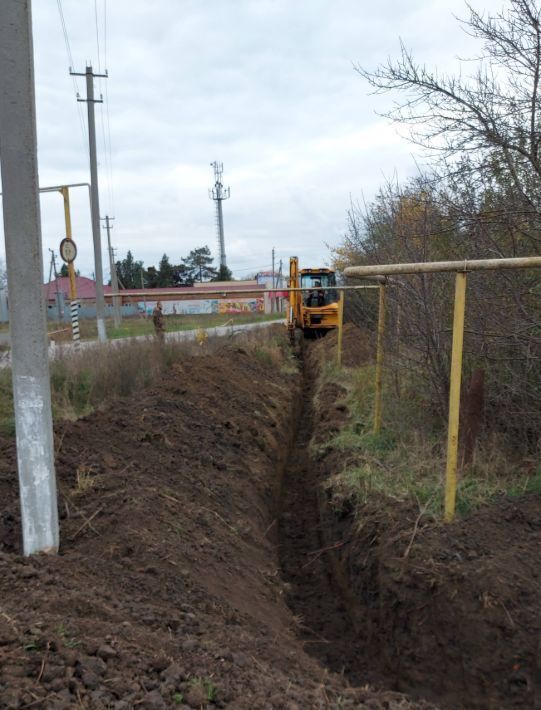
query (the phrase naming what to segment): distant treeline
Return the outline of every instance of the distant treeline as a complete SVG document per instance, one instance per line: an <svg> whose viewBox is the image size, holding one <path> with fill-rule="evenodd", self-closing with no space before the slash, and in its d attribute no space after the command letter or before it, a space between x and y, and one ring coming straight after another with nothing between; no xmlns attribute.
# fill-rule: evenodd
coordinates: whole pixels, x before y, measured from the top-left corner
<svg viewBox="0 0 541 710"><path fill-rule="evenodd" d="M145 268L143 261L136 260L130 250L125 258L116 262L115 266L121 289L149 288L182 287L192 286L195 282L214 281L228 281L233 280L232 274L228 267L221 266L217 268L212 265L214 260L207 245L190 251L187 257L181 259L179 264L172 264L167 254L163 255L159 263L158 267L152 266Z"/></svg>

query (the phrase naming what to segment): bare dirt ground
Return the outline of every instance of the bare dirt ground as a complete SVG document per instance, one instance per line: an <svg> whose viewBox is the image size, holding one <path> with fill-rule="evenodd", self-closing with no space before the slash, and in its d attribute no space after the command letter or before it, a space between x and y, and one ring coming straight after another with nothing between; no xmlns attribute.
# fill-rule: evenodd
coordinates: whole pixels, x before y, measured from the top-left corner
<svg viewBox="0 0 541 710"><path fill-rule="evenodd" d="M21 557L14 441L2 440L0 448L0 706L4 708L168 708L172 707L287 708L367 707L372 708L414 707L399 695L353 688L345 676L333 674L305 651L296 634L300 624L287 605L276 545L278 486L290 444L300 385L299 376L282 374L241 347L226 347L214 355L191 358L171 372L161 385L72 423L60 422L56 429L57 473L59 478L62 546L58 557Z"/></svg>
<svg viewBox="0 0 541 710"><path fill-rule="evenodd" d="M409 545L418 512L406 506L375 502L358 517L346 500L337 510L322 483L344 463L334 453L314 461L307 449L310 439L337 429L347 417L337 387L324 389L313 407L320 348L331 348L333 337L309 346L302 374L287 374L240 346L227 346L215 354L187 359L156 387L74 422L60 422L56 430L57 469L60 491L62 551L57 557L21 557L14 442L0 439L0 708L31 708L250 708L302 710L309 708L483 708L534 707L538 691L540 501L535 498L502 502L450 527L420 524L413 544ZM371 355L366 343L361 357L356 333L345 338L353 362Z"/></svg>

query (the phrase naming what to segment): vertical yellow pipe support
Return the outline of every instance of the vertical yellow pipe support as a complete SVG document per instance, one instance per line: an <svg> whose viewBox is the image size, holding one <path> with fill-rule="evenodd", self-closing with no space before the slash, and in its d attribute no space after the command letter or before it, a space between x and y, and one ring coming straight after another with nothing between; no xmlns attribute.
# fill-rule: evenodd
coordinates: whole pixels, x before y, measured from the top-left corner
<svg viewBox="0 0 541 710"><path fill-rule="evenodd" d="M455 511L457 480L458 446L462 366L465 308L467 277L466 272L457 272L456 274L451 367L449 402L448 437L447 452L444 519L447 523L454 519Z"/></svg>
<svg viewBox="0 0 541 710"><path fill-rule="evenodd" d="M338 367L341 367L342 363L343 330L344 301L344 291L341 291L339 300L338 305L338 340L337 359L337 363Z"/></svg>
<svg viewBox="0 0 541 710"><path fill-rule="evenodd" d="M381 429L382 409L382 387L383 371L384 349L385 319L385 284L380 284L379 289L378 329L377 340L377 350L376 365L375 388L374 435L378 435Z"/></svg>
<svg viewBox="0 0 541 710"><path fill-rule="evenodd" d="M70 240L72 239L72 232L71 219L69 195L69 187L62 187L60 191L63 197L64 205L66 238ZM73 262L68 264L68 268L70 287L70 300L73 300L77 298L75 270Z"/></svg>

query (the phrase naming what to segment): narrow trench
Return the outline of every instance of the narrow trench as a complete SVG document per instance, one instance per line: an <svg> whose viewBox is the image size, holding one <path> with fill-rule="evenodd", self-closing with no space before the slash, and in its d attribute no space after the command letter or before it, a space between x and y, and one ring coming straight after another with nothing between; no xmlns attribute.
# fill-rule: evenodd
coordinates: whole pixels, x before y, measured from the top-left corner
<svg viewBox="0 0 541 710"><path fill-rule="evenodd" d="M358 643L357 636L342 600L341 594L330 573L325 554L325 544L320 522L317 493L319 481L318 467L310 455L309 446L314 427L313 406L315 375L301 358L302 372L302 388L297 430L294 436L282 481L281 514L278 533L279 551L283 579L288 586L287 602L298 622L298 635L308 653L330 670L346 675L352 684L362 683L356 650Z"/></svg>

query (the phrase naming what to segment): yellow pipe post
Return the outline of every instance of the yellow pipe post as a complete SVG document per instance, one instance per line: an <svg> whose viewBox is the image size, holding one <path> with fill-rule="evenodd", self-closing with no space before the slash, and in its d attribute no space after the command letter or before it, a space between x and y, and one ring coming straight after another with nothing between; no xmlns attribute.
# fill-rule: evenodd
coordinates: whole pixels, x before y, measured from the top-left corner
<svg viewBox="0 0 541 710"><path fill-rule="evenodd" d="M59 189L63 197L64 205L66 239L72 240L72 233L71 218L69 196L69 187L63 186ZM77 297L76 281L75 268L73 262L69 262L68 265L68 270L70 286L70 300L74 301Z"/></svg>
<svg viewBox="0 0 541 710"><path fill-rule="evenodd" d="M380 284L379 289L378 329L377 342L376 373L375 380L375 398L374 421L374 426L373 430L375 435L379 434L381 428L382 410L382 387L383 371L384 349L385 319L385 284Z"/></svg>
<svg viewBox="0 0 541 710"><path fill-rule="evenodd" d="M343 326L344 304L344 292L341 290L338 305L338 339L337 360L337 364L340 368L342 364L342 356L343 334Z"/></svg>
<svg viewBox="0 0 541 710"><path fill-rule="evenodd" d="M467 276L466 272L457 272L456 274L451 367L449 402L448 436L447 451L444 520L448 523L454 519L455 511L457 480L458 446L462 365L465 307Z"/></svg>

